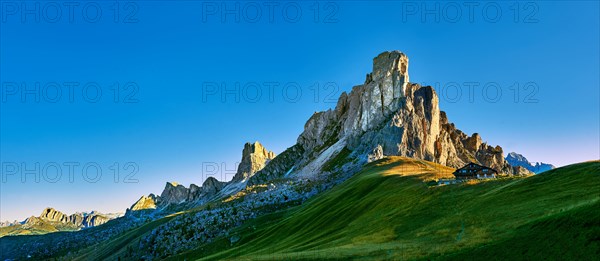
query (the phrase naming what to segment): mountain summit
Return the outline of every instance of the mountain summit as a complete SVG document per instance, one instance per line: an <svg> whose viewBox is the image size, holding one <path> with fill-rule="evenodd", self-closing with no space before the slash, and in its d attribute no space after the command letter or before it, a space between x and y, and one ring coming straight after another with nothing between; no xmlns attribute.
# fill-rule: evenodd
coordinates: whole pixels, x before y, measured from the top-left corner
<svg viewBox="0 0 600 261"><path fill-rule="evenodd" d="M512 165L515 166L520 166L525 168L534 173L538 174L542 172L550 170L556 168L554 165L541 162L530 162L522 155L515 152L510 152L506 157L507 162Z"/></svg>
<svg viewBox="0 0 600 261"><path fill-rule="evenodd" d="M524 168L511 166L504 158L501 146L492 146L483 141L478 132L469 136L458 129L448 119L447 114L439 109L439 99L434 89L430 86L422 86L409 82L408 66L409 60L406 55L398 51L380 53L373 61L373 72L368 74L364 84L353 87L350 93L343 92L340 96L335 109L313 114L305 125L304 131L299 137L296 144L282 153L250 180L250 184L257 184L282 175L292 169L296 174L307 177L322 175L324 164L338 156L343 151L353 158L343 165L347 169L387 156L403 156L431 161L455 168L461 167L467 163L473 162L488 166L508 175L526 175L531 173Z"/></svg>

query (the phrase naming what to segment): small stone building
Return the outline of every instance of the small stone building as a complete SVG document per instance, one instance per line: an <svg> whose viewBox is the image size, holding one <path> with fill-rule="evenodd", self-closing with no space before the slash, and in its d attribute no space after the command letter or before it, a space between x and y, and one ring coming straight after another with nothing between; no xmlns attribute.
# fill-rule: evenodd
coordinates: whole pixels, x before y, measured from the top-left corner
<svg viewBox="0 0 600 261"><path fill-rule="evenodd" d="M457 180L462 179L462 180L469 179L481 179L496 178L498 172L491 168L474 163L469 163L463 167L458 169L453 173Z"/></svg>

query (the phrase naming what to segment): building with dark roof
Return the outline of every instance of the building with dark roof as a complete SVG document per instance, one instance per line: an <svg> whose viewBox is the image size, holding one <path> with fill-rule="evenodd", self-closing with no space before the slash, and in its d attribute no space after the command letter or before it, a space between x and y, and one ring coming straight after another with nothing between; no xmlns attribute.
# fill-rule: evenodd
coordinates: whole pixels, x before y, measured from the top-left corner
<svg viewBox="0 0 600 261"><path fill-rule="evenodd" d="M470 179L479 179L496 178L498 171L491 168L474 163L469 163L463 167L458 169L453 173L456 179L463 179L461 180Z"/></svg>

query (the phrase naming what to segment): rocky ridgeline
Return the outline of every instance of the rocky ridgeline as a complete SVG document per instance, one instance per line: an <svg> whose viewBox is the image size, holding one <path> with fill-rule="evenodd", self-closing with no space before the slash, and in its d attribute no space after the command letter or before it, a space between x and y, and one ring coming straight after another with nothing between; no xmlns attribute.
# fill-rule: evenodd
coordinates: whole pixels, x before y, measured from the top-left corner
<svg viewBox="0 0 600 261"><path fill-rule="evenodd" d="M192 203L196 204L205 202L217 194L223 187L225 183L217 180L212 177L208 177L200 187L192 183L188 189L186 187L175 182L167 182L163 191L160 196L158 196L151 194L147 196L143 196L125 211L127 216L136 212L143 213L159 209L163 209L173 205L176 205L186 203Z"/></svg>
<svg viewBox="0 0 600 261"><path fill-rule="evenodd" d="M532 172L538 174L555 168L555 166L554 165L541 162L529 162L523 155L513 152L512 152L507 155L506 159L508 163L514 166L519 166L523 167Z"/></svg>
<svg viewBox="0 0 600 261"><path fill-rule="evenodd" d="M61 225L76 228L85 228L98 226L103 224L109 221L114 218L113 216L101 214L93 211L89 213L77 213L69 215L63 213L52 208L47 208L42 211L39 217L32 216L28 218L23 222L22 221L24 227L30 227L43 224L49 222L54 225Z"/></svg>
<svg viewBox="0 0 600 261"><path fill-rule="evenodd" d="M131 214L138 211L144 211L157 209L163 209L173 205L186 204L197 205L208 201L218 195L223 190L226 185L230 184L234 185L244 182L262 168L275 158L275 153L266 149L263 145L258 142L246 143L242 152L242 158L236 173L231 182L222 182L213 177L208 177L200 187L192 183L189 188L174 182L168 182L160 196L153 195L143 196L127 210L127 214ZM232 193L239 191L242 187L231 190Z"/></svg>

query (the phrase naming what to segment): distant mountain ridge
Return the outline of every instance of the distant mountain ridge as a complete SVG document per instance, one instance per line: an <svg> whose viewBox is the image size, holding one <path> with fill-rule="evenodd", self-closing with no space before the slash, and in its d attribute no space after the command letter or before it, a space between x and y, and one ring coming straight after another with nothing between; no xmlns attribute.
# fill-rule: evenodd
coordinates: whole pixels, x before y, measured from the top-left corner
<svg viewBox="0 0 600 261"><path fill-rule="evenodd" d="M122 214L118 213L103 214L95 211L74 213L70 215L65 214L53 208L48 207L38 216L32 216L21 222L2 222L2 227L0 227L0 236L26 234L41 234L59 231L75 231L80 229L98 226L103 224L115 218L122 216Z"/></svg>
<svg viewBox="0 0 600 261"><path fill-rule="evenodd" d="M522 155L515 152L510 152L506 157L507 162L512 165L515 166L520 166L525 168L534 173L538 174L556 168L554 165L541 162L530 162Z"/></svg>

